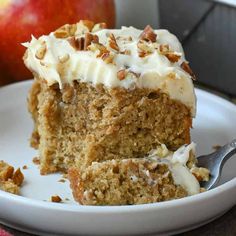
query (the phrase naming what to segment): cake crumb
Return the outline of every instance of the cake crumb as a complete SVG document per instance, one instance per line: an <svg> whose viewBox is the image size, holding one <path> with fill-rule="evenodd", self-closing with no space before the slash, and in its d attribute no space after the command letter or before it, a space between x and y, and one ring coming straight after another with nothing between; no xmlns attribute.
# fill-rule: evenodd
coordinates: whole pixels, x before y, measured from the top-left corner
<svg viewBox="0 0 236 236"><path fill-rule="evenodd" d="M58 182L65 183L67 181L65 179L62 179L58 180Z"/></svg>
<svg viewBox="0 0 236 236"><path fill-rule="evenodd" d="M24 178L24 176L19 167L14 173L14 167L11 166L7 163L3 161L0 161L0 189L6 192L8 192L14 194L19 195L20 191L20 186L22 185Z"/></svg>
<svg viewBox="0 0 236 236"><path fill-rule="evenodd" d="M222 147L221 145L213 145L212 148L213 149L216 151Z"/></svg>
<svg viewBox="0 0 236 236"><path fill-rule="evenodd" d="M28 167L29 166L25 165L21 168L25 170L26 169L28 169Z"/></svg>
<svg viewBox="0 0 236 236"><path fill-rule="evenodd" d="M55 202L58 203L62 202L62 198L61 200L60 196L56 195L52 196L51 197L51 202Z"/></svg>
<svg viewBox="0 0 236 236"><path fill-rule="evenodd" d="M40 163L40 159L38 157L34 157L32 161L33 161L34 164L39 165Z"/></svg>
<svg viewBox="0 0 236 236"><path fill-rule="evenodd" d="M18 168L13 175L12 179L14 183L18 186L21 186L23 182L24 178L24 176L21 171L20 168Z"/></svg>

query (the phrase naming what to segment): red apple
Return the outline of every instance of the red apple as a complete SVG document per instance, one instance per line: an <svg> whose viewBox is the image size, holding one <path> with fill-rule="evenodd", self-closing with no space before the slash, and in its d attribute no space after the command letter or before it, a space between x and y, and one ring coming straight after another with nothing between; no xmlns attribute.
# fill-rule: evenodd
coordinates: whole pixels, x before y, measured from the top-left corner
<svg viewBox="0 0 236 236"><path fill-rule="evenodd" d="M23 42L29 41L31 37L31 34L37 37L43 34L47 34L64 24L77 22L81 19L87 19L96 22L106 22L109 27L114 27L115 21L115 8L113 0L19 0L0 0L0 71L1 75L0 80L0 84L5 84L6 82L12 82L14 81L28 79L32 77L31 73L24 66L22 59L25 49L21 44Z"/></svg>

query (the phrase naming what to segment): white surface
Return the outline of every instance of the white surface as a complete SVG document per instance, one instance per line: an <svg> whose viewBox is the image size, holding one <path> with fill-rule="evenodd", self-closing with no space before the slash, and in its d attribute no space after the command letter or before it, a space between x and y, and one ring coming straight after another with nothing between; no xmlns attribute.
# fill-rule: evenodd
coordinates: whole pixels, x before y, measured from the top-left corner
<svg viewBox="0 0 236 236"><path fill-rule="evenodd" d="M14 195L0 191L0 221L20 229L41 234L68 235L96 234L105 235L120 234L127 235L149 233L167 234L179 232L204 224L223 213L236 204L236 180L235 176L236 162L235 156L226 164L223 173L222 185L210 191L182 199L159 203L133 206L96 207L92 206L81 206L73 202L68 183L59 183L60 175L56 174L40 177L38 168L32 163L32 159L37 153L29 147L28 141L32 128L32 122L26 108L26 95L31 82L23 82L0 89L0 158L17 167L27 165L29 169L23 170L26 180L22 192L23 197ZM234 138L236 134L235 122L236 118L236 106L218 97L197 89L198 105L197 118L194 122L193 139L198 145L197 154L212 152L212 145L219 144L224 144ZM61 204L42 201L49 200L51 195L59 194L64 200L67 196L71 201Z"/></svg>

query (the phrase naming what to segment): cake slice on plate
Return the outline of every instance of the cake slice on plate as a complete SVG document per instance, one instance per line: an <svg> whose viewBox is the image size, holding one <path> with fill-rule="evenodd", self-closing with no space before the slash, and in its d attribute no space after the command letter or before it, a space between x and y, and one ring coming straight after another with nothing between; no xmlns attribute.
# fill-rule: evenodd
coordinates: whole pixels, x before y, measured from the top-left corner
<svg viewBox="0 0 236 236"><path fill-rule="evenodd" d="M184 52L178 39L166 30L153 30L149 25L143 30L139 30L132 27L123 27L119 29L106 29L104 23L95 24L90 21L81 21L76 24L64 26L46 36L42 36L38 39L32 38L31 42L24 44L27 48L24 58L24 62L34 75L34 81L28 97L28 106L34 121L34 129L31 140L31 145L39 150L41 175L59 171L68 172L72 190L76 200L83 204L94 205L112 205L148 203L169 200L195 194L201 192L199 180L207 180L209 173L206 169L197 167L192 144L186 146L190 141L190 132L192 120L195 115L195 95L192 80L194 76L184 56Z"/></svg>
<svg viewBox="0 0 236 236"><path fill-rule="evenodd" d="M177 38L166 30L153 30L149 25L143 30L139 30L132 27L123 27L119 29L105 29L105 23L95 24L89 21L82 21L73 25L66 25L46 36L42 36L38 39L32 38L31 42L24 44L27 48L24 58L25 65L32 71L35 79L29 95L29 109L33 117L35 126L31 141L32 145L39 149L41 174L46 174L58 171L67 171L72 165L82 169L96 162L144 157L151 150L163 143L171 150L175 150L181 146L190 142L190 130L195 111L195 97L192 79L194 75L185 59L182 48Z"/></svg>

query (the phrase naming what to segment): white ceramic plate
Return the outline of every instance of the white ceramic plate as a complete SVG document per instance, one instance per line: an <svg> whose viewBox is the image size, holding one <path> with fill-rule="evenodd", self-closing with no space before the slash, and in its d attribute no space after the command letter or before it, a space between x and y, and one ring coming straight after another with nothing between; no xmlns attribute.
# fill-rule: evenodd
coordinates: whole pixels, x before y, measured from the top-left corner
<svg viewBox="0 0 236 236"><path fill-rule="evenodd" d="M236 157L229 160L224 169L220 186L210 191L182 199L160 203L131 206L81 206L74 202L68 184L57 182L62 177L58 174L40 176L38 167L32 163L32 158L37 155L36 151L30 148L28 140L32 129L32 121L27 111L26 98L31 82L27 81L0 88L0 159L4 160L16 167L27 165L29 169L23 170L25 177L25 183L22 189L22 196L17 196L0 191L0 222L22 230L39 234L69 235L92 234L109 235L155 234L172 234L194 228L204 224L219 216L236 204ZM197 89L198 106L197 113L192 134L192 138L198 145L197 151L198 155L211 152L213 145L226 143L236 137L236 106L221 98L201 90ZM69 198L65 203L52 203L48 201L52 195L60 195L62 199Z"/></svg>

